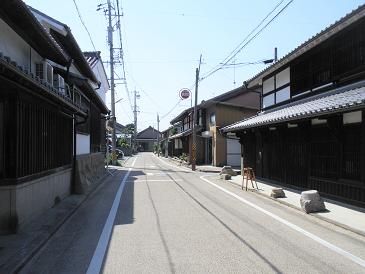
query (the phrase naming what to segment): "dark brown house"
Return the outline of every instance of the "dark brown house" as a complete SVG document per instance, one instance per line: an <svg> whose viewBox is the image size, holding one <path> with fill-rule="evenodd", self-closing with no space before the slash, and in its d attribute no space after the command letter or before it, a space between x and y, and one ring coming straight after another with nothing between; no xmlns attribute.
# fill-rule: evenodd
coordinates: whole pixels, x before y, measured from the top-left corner
<svg viewBox="0 0 365 274"><path fill-rule="evenodd" d="M260 114L223 128L223 133L235 133L241 140L244 166L253 167L257 176L281 184L300 189L316 189L326 196L359 204L365 206L365 35L365 6L363 5L318 34L291 52L276 63L251 79L247 81L248 88L261 89L262 107Z"/></svg>
<svg viewBox="0 0 365 274"><path fill-rule="evenodd" d="M249 90L243 87L238 88L202 102L197 107L197 163L218 166L229 165L236 166L240 166L240 146L237 139L228 139L220 133L219 129L242 118L251 116L257 113L259 106L259 94L253 90ZM189 162L191 157L192 135L193 107L185 110L170 122L176 129L174 134L169 137L173 146L172 154L169 156L179 156L183 153L189 155Z"/></svg>
<svg viewBox="0 0 365 274"><path fill-rule="evenodd" d="M149 127L138 133L136 139L136 143L138 151L145 152L153 152L155 147L156 144L157 146L158 137L161 141L161 133L159 132L155 129L150 126Z"/></svg>

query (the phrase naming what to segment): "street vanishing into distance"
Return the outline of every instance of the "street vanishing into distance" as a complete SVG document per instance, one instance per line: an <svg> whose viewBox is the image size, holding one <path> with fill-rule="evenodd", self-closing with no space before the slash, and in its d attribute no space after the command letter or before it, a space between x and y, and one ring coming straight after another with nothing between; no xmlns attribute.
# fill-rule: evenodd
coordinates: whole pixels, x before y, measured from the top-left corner
<svg viewBox="0 0 365 274"><path fill-rule="evenodd" d="M164 158L159 158L151 153L141 153L126 160L124 166L112 170L112 174L91 195L35 256L22 269L19 273L365 273L365 240L361 236L251 192L242 191L239 186L226 181L219 180L217 174L193 172L186 168L173 165Z"/></svg>

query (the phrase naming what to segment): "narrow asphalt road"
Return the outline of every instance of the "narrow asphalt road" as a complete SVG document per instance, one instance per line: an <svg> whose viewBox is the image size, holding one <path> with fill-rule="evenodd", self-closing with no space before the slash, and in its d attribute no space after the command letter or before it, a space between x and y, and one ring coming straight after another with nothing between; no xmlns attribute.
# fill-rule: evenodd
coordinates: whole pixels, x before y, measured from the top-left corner
<svg viewBox="0 0 365 274"><path fill-rule="evenodd" d="M125 167L108 179L98 191L94 193L22 271L21 273L268 273L365 273L365 239L357 235L283 205L249 192L245 192L235 185L221 181L213 174L194 173L184 168L174 166L150 153L141 153L136 157L130 158Z"/></svg>

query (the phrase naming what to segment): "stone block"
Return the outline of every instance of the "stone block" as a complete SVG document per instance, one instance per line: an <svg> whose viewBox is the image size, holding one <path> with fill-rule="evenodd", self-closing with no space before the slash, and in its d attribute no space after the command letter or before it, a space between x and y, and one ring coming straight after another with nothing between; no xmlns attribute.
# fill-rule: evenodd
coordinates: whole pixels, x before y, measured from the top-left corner
<svg viewBox="0 0 365 274"><path fill-rule="evenodd" d="M282 188L273 188L271 191L271 192L270 196L274 198L285 198L285 193Z"/></svg>
<svg viewBox="0 0 365 274"><path fill-rule="evenodd" d="M224 166L221 171L220 174L220 175L225 174L227 174L231 176L235 176L237 175L236 171L233 170L231 166Z"/></svg>
<svg viewBox="0 0 365 274"><path fill-rule="evenodd" d="M230 180L231 179L231 175L227 174L220 174L220 178L224 180Z"/></svg>
<svg viewBox="0 0 365 274"><path fill-rule="evenodd" d="M311 190L307 191L303 191L301 194L300 202L302 210L306 212L307 213L324 211L326 210L324 202L320 196L317 190Z"/></svg>

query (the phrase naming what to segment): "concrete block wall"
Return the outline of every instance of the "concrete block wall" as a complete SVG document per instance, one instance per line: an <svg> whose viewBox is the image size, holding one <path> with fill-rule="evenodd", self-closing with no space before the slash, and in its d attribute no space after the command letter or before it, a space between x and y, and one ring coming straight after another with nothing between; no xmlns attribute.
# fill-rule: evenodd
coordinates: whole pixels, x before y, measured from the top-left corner
<svg viewBox="0 0 365 274"><path fill-rule="evenodd" d="M57 199L62 199L70 194L71 179L72 173L70 168L41 178L40 178L24 183L16 185L4 186L0 186L0 233L10 233L16 224L13 222L17 222L18 230L30 220L55 205Z"/></svg>

